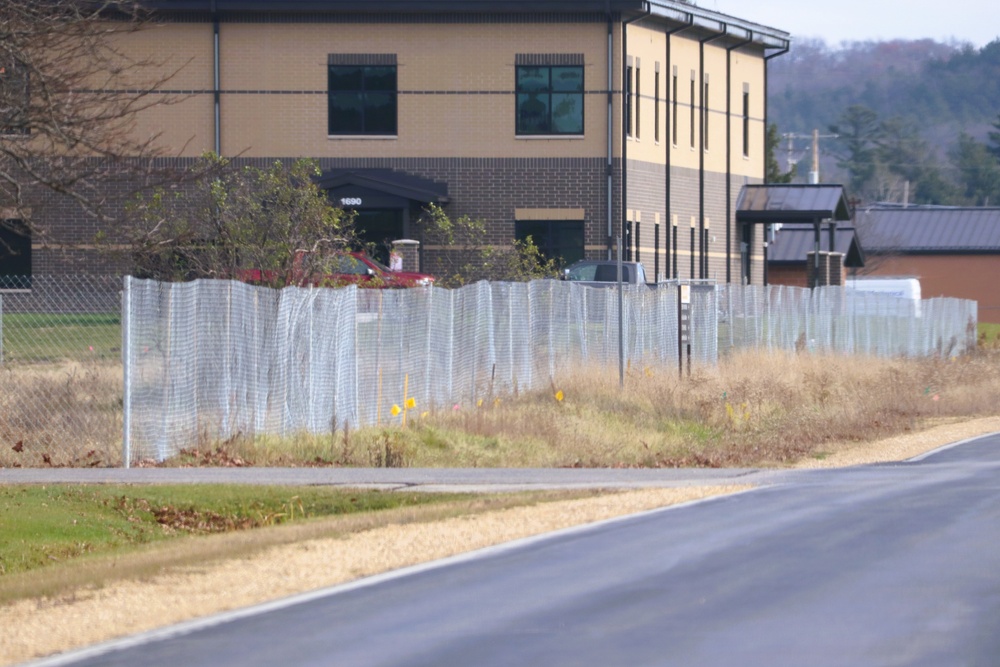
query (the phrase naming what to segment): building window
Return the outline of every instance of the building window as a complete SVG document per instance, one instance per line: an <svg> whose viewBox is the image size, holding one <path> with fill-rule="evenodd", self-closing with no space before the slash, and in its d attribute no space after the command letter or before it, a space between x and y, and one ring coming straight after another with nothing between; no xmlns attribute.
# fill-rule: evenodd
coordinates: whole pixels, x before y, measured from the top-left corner
<svg viewBox="0 0 1000 667"><path fill-rule="evenodd" d="M385 135L392 136L397 134L397 68L394 55L371 55L331 54L328 75L329 106L328 135Z"/></svg>
<svg viewBox="0 0 1000 667"><path fill-rule="evenodd" d="M27 68L15 60L9 60L0 65L0 134L9 135L25 135L30 133L27 114L30 98L29 77Z"/></svg>
<svg viewBox="0 0 1000 667"><path fill-rule="evenodd" d="M750 100L750 96L748 91L744 89L742 100L742 118L743 140L743 157L749 157L750 153L749 119Z"/></svg>
<svg viewBox="0 0 1000 667"><path fill-rule="evenodd" d="M660 139L660 73L657 67L654 80L654 141L658 143Z"/></svg>
<svg viewBox="0 0 1000 667"><path fill-rule="evenodd" d="M678 75L675 67L672 78L672 110L671 114L672 126L672 144L676 146L678 143L678 92Z"/></svg>
<svg viewBox="0 0 1000 667"><path fill-rule="evenodd" d="M515 223L515 239L523 243L530 237L532 242L546 259L555 260L565 267L584 258L584 221L580 220L564 221L520 220Z"/></svg>
<svg viewBox="0 0 1000 667"><path fill-rule="evenodd" d="M638 140L640 136L640 120L641 98L641 70L637 65L635 72L636 77L635 82L635 136Z"/></svg>
<svg viewBox="0 0 1000 667"><path fill-rule="evenodd" d="M694 149L696 146L696 92L696 82L693 70L690 85L690 148Z"/></svg>
<svg viewBox="0 0 1000 667"><path fill-rule="evenodd" d="M709 83L708 76L706 73L703 88L702 106L703 124L702 138L703 148L707 152L709 149L710 125L709 99Z"/></svg>
<svg viewBox="0 0 1000 667"><path fill-rule="evenodd" d="M583 135L584 109L584 83L583 66L550 66L518 65L516 69L517 126L515 131L519 135Z"/></svg>
<svg viewBox="0 0 1000 667"><path fill-rule="evenodd" d="M30 229L21 220L0 220L0 289L29 288L32 271L31 260L31 238Z"/></svg>
<svg viewBox="0 0 1000 667"><path fill-rule="evenodd" d="M632 110L633 106L633 66L626 66L625 93L625 121L626 135L630 137L633 136Z"/></svg>

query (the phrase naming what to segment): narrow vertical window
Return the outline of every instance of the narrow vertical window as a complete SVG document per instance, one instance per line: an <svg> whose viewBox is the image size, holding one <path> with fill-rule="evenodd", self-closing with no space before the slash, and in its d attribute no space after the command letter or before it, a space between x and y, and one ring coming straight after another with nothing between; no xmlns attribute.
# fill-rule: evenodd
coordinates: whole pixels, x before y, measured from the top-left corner
<svg viewBox="0 0 1000 667"><path fill-rule="evenodd" d="M692 76L690 84L690 146L693 150L696 146L696 120L697 122L696 113L697 109L696 100L696 96L697 90L696 81L694 77L694 73L692 70Z"/></svg>
<svg viewBox="0 0 1000 667"><path fill-rule="evenodd" d="M632 111L633 79L633 66L626 66L625 96L625 115L626 135L630 137L633 136Z"/></svg>
<svg viewBox="0 0 1000 667"><path fill-rule="evenodd" d="M672 140L672 144L676 146L678 143L678 92L679 88L678 83L678 75L675 67L672 77L672 97L671 104Z"/></svg>
<svg viewBox="0 0 1000 667"><path fill-rule="evenodd" d="M641 70L637 65L635 72L636 79L635 80L635 136L638 140L640 136L640 120L641 98Z"/></svg>
<svg viewBox="0 0 1000 667"><path fill-rule="evenodd" d="M750 153L749 119L750 99L750 95L748 90L744 89L742 100L742 118L743 140L743 157L749 157Z"/></svg>
<svg viewBox="0 0 1000 667"><path fill-rule="evenodd" d="M703 87L702 106L703 125L702 136L703 150L709 151L710 126L709 103L710 98L709 93L709 83L708 76L706 73Z"/></svg>
<svg viewBox="0 0 1000 667"><path fill-rule="evenodd" d="M660 139L660 73L658 67L656 69L654 83L654 141L659 143Z"/></svg>

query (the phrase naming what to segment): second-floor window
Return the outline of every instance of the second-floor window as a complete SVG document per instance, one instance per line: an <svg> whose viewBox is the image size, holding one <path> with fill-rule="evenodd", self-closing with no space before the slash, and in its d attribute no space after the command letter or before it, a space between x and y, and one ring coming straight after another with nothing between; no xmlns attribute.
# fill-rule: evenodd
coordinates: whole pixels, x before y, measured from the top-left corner
<svg viewBox="0 0 1000 667"><path fill-rule="evenodd" d="M521 135L582 135L584 131L584 85L583 66L517 65L516 70L516 134Z"/></svg>
<svg viewBox="0 0 1000 667"><path fill-rule="evenodd" d="M390 59L374 57L366 59L377 64L364 63L365 58L356 58L364 64L345 64L352 59L348 55L338 59L331 55L328 76L329 106L328 135L397 135L397 69L393 55L390 63L377 61Z"/></svg>

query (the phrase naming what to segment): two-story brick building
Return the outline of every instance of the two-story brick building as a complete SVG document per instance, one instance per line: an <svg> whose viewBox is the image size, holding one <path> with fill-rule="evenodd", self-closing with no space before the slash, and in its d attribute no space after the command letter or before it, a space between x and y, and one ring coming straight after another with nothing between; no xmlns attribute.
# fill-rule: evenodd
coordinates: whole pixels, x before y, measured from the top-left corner
<svg viewBox="0 0 1000 667"><path fill-rule="evenodd" d="M487 222L487 243L504 243L530 235L545 252L566 261L611 255L616 236L623 236L626 256L643 261L656 276L740 281L743 248L761 262L760 243L737 234L733 211L741 185L763 181L765 158L767 60L788 50L788 33L682 2L651 0L149 0L157 24L127 39L126 49L177 70L163 93L184 96L179 103L153 108L142 115L134 131L157 137L181 165L208 150L258 164L301 157L317 158L324 172L321 182L337 203L357 211L359 224L370 240L421 238L417 217L427 203L439 203L452 216L467 214ZM86 241L93 224L65 209L46 221L47 243L31 248L34 273L66 272L66 248ZM432 270L435 247L423 247L424 268Z"/></svg>

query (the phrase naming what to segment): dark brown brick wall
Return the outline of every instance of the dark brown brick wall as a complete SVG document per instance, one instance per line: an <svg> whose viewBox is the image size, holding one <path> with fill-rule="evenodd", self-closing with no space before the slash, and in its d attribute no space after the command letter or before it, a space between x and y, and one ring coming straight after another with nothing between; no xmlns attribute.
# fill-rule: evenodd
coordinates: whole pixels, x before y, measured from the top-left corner
<svg viewBox="0 0 1000 667"><path fill-rule="evenodd" d="M514 212L516 208L582 208L585 212L585 245L605 247L607 235L605 160L568 158L538 159L449 159L403 159L344 158L320 160L322 169L369 168L394 169L448 184L450 203L444 208L452 218L465 215L487 221L487 234L481 244L507 244L514 236ZM96 250L95 239L101 229L114 241L116 234L115 225L102 224L65 197L43 194L34 216L40 229L34 252L34 270L37 275L61 275L77 273L102 273L122 269L118 259ZM259 158L240 162L262 166L272 163L277 158ZM620 178L616 178L613 193L620 193ZM616 194L613 204L616 211L620 210L620 199ZM604 255L591 250L590 256ZM180 161L177 166L192 162ZM434 259L425 255L425 261Z"/></svg>

